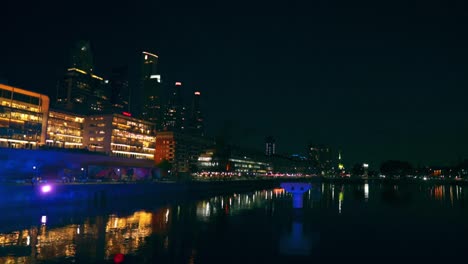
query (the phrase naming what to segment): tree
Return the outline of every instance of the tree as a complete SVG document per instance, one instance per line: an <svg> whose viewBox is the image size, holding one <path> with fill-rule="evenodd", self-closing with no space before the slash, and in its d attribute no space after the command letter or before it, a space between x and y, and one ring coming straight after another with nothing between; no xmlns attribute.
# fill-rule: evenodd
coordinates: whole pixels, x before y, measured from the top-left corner
<svg viewBox="0 0 468 264"><path fill-rule="evenodd" d="M164 159L155 167L158 167L161 171L161 176L163 177L167 177L169 173L172 169L172 165L168 160Z"/></svg>
<svg viewBox="0 0 468 264"><path fill-rule="evenodd" d="M354 177L360 177L364 175L364 171L363 164L357 163L353 166L353 167L351 171L351 175Z"/></svg>

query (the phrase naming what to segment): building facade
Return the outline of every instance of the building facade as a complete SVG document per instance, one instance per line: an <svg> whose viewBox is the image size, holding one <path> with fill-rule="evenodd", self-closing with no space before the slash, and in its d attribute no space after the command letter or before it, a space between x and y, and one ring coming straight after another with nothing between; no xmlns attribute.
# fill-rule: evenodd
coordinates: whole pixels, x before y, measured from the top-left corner
<svg viewBox="0 0 468 264"><path fill-rule="evenodd" d="M10 86L0 84L0 146L14 148L36 148L40 145L45 144L46 137L47 123L49 108L49 97L45 95Z"/></svg>
<svg viewBox="0 0 468 264"><path fill-rule="evenodd" d="M193 172L196 168L199 155L206 151L208 149L214 147L214 142L213 140L201 137L196 137L191 135L169 131L165 131L163 132L158 132L156 138L155 163L158 164L166 160L172 165L172 172L176 174L179 173L186 173Z"/></svg>
<svg viewBox="0 0 468 264"><path fill-rule="evenodd" d="M85 117L80 115L75 114L59 110L51 109L49 112L48 120L47 131L46 145L50 147L62 148L66 148L81 149L85 147L83 143L84 123Z"/></svg>
<svg viewBox="0 0 468 264"><path fill-rule="evenodd" d="M145 159L154 160L154 155L156 138L154 134L154 124L149 122L131 117L129 113L124 112L120 114L91 115L85 118L83 144L91 151L102 152L112 156L139 159Z"/></svg>
<svg viewBox="0 0 468 264"><path fill-rule="evenodd" d="M317 174L324 175L328 175L333 173L333 158L331 148L327 146L322 145L310 144L308 147L307 153L308 153L307 157L312 166L316 169Z"/></svg>
<svg viewBox="0 0 468 264"><path fill-rule="evenodd" d="M139 111L141 118L147 121L153 122L158 130L161 128L163 112L162 101L162 94L161 77L158 73L157 69L158 61L158 56L152 53L143 51L141 55L142 55L141 82L143 93L143 102Z"/></svg>
<svg viewBox="0 0 468 264"><path fill-rule="evenodd" d="M271 156L276 154L276 142L274 138L270 136L267 136L265 140L265 155L267 156Z"/></svg>
<svg viewBox="0 0 468 264"><path fill-rule="evenodd" d="M109 112L111 111L110 92L109 82L102 77L95 74L93 68L93 58L89 42L84 41L80 41L74 47L71 52L71 57L70 66L65 73L63 80L59 82L55 96L54 107L84 115L87 114Z"/></svg>

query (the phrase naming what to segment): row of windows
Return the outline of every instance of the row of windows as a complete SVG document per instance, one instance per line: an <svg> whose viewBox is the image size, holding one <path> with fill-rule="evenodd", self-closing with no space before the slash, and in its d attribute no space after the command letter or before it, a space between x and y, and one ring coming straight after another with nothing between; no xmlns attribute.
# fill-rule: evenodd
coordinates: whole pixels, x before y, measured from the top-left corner
<svg viewBox="0 0 468 264"><path fill-rule="evenodd" d="M1 89L0 90L0 97L2 97L8 99L22 102L30 104L39 105L40 105L40 99L37 97L27 95L19 93L13 93L13 98L12 95L12 91Z"/></svg>

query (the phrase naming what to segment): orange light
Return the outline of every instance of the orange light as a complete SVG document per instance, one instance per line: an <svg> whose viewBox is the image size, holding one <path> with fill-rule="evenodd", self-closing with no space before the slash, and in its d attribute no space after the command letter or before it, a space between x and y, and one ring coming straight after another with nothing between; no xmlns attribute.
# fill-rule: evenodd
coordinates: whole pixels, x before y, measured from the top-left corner
<svg viewBox="0 0 468 264"><path fill-rule="evenodd" d="M284 193L284 189L282 188L277 188L273 189L273 192L276 194L280 194Z"/></svg>

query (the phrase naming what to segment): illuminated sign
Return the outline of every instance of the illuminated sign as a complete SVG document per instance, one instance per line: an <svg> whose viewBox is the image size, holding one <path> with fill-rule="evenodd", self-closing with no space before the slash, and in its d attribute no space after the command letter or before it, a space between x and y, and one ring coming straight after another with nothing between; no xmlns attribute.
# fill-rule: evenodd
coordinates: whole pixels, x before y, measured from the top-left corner
<svg viewBox="0 0 468 264"><path fill-rule="evenodd" d="M131 117L133 115L131 113L127 112L123 112L121 113L125 116Z"/></svg>

